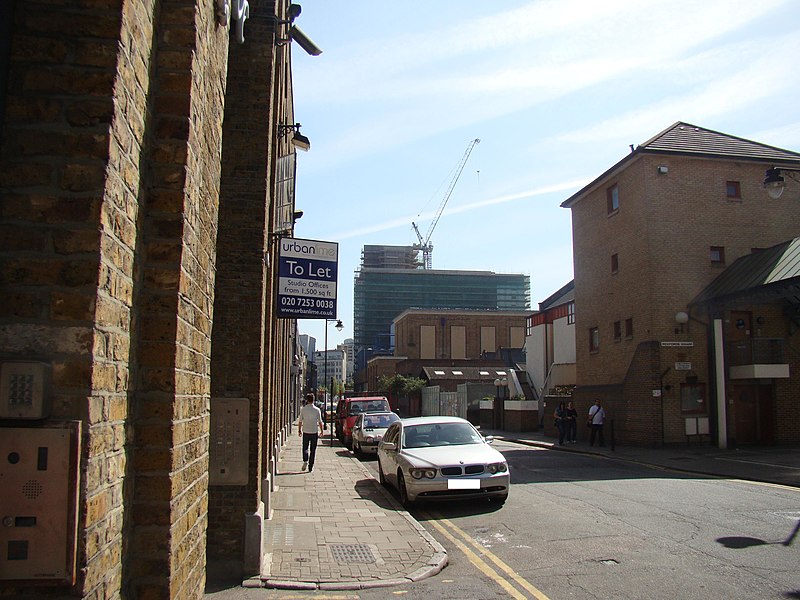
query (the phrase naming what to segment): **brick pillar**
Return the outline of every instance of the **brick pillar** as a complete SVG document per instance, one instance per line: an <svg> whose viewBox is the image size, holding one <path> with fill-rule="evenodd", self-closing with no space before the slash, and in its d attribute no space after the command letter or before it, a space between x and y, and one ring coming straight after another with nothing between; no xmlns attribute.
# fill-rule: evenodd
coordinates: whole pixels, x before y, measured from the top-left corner
<svg viewBox="0 0 800 600"><path fill-rule="evenodd" d="M271 267L276 263L270 254L270 234L274 180L275 123L281 106L276 100L276 90L284 88L287 68L276 69L276 51L284 55L287 48L274 46L275 1L250 1L250 18L246 24L244 45L231 42L223 130L223 166L220 197L220 219L212 352L212 396L247 398L249 402L249 440L248 479L245 485L212 485L209 491L208 569L225 573L256 574L260 568L263 515L262 482L266 474L263 454L271 434L270 422L272 411L266 392L273 353L273 327L268 315L272 309Z"/></svg>

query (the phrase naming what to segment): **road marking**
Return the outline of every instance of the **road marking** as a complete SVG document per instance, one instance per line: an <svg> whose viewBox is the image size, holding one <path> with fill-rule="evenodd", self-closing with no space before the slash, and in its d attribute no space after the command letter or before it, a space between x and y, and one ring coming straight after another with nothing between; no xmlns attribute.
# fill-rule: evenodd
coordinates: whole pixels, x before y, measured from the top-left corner
<svg viewBox="0 0 800 600"><path fill-rule="evenodd" d="M441 521L456 532L467 542L488 558L493 562L523 588L530 593L538 600L549 600L548 597L520 575L487 548L458 527L448 519L441 519Z"/></svg>
<svg viewBox="0 0 800 600"><path fill-rule="evenodd" d="M469 535L447 519L423 513L423 518L458 547L472 563L488 576L495 581L507 592L513 597L523 599L530 596L521 595L504 576L500 574L467 546L465 542L473 547L484 556L490 560L520 586L538 600L550 600L547 596L518 574L508 565ZM461 539L456 538L454 534L458 535Z"/></svg>
<svg viewBox="0 0 800 600"><path fill-rule="evenodd" d="M503 577L471 550L460 540L454 536L442 525L432 518L427 518L428 522L443 535L459 548L466 557L482 572L501 586L506 591L509 596L519 600L526 600L526 597L515 588Z"/></svg>

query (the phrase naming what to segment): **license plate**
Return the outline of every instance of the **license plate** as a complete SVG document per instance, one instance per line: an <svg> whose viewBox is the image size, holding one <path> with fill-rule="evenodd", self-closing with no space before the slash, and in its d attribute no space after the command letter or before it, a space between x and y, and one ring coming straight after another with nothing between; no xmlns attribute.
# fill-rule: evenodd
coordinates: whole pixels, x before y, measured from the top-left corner
<svg viewBox="0 0 800 600"><path fill-rule="evenodd" d="M448 489L462 489L466 490L473 489L480 489L480 479L449 479L448 482Z"/></svg>

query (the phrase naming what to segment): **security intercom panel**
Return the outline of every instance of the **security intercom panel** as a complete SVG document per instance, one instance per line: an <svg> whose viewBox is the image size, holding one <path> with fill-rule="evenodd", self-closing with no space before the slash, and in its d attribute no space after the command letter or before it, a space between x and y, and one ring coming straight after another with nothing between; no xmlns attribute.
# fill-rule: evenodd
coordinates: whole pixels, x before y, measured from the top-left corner
<svg viewBox="0 0 800 600"><path fill-rule="evenodd" d="M80 438L80 422L71 422L59 427L0 427L0 542L0 580L51 580L59 583L74 584L76 571L77 499L79 478L78 459L78 442Z"/></svg>
<svg viewBox="0 0 800 600"><path fill-rule="evenodd" d="M248 481L249 437L249 398L212 398L210 408L209 485L246 485Z"/></svg>
<svg viewBox="0 0 800 600"><path fill-rule="evenodd" d="M38 362L5 362L0 367L0 418L15 419L43 419L49 416L50 409L48 377L49 364Z"/></svg>

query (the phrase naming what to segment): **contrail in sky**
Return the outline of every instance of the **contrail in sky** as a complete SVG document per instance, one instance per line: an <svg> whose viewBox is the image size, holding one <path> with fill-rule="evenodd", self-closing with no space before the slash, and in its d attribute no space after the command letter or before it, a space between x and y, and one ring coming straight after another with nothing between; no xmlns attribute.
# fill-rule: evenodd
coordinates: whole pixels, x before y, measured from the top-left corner
<svg viewBox="0 0 800 600"><path fill-rule="evenodd" d="M522 192L500 196L475 202L461 206L455 206L444 211L443 215L455 214L472 211L482 208L555 192L579 189L588 183L591 179L582 179L553 185ZM435 213L420 214L416 217L403 217L366 226L338 234L335 239L347 239L400 227L407 227L412 220L422 220L435 217Z"/></svg>

